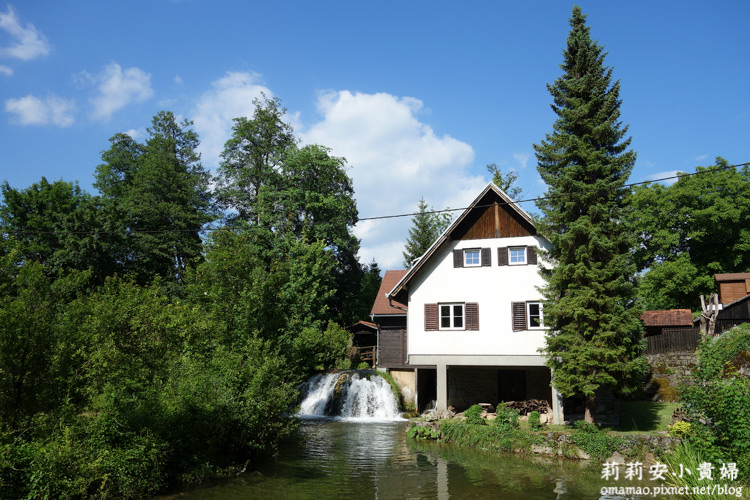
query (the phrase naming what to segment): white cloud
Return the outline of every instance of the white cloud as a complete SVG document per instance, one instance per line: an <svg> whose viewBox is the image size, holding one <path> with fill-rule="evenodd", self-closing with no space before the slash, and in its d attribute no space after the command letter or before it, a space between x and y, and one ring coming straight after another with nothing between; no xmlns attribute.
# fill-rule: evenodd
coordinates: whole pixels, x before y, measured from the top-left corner
<svg viewBox="0 0 750 500"><path fill-rule="evenodd" d="M71 126L74 122L74 102L55 95L51 95L43 99L30 95L16 99L9 99L5 101L5 110L11 113L15 113L17 117L17 122L23 125L41 125L52 124L63 127Z"/></svg>
<svg viewBox="0 0 750 500"><path fill-rule="evenodd" d="M528 153L516 153L514 154L513 155L514 159L518 162L520 169L522 170L526 169L528 162L529 159L531 155Z"/></svg>
<svg viewBox="0 0 750 500"><path fill-rule="evenodd" d="M10 34L16 43L7 47L0 47L0 57L16 58L23 60L30 60L38 57L47 55L50 50L50 46L45 36L38 31L32 24L22 26L13 8L9 5L6 13L0 13L0 28Z"/></svg>
<svg viewBox="0 0 750 500"><path fill-rule="evenodd" d="M665 171L652 174L646 177L649 181L657 181L663 184L667 185L671 185L678 181L678 174L683 173L683 172L676 170L670 171Z"/></svg>
<svg viewBox="0 0 750 500"><path fill-rule="evenodd" d="M221 153L225 143L231 136L232 131L233 119L239 117L252 117L254 110L252 100L263 93L272 98L272 92L260 83L260 76L254 73L242 72L228 72L224 77L212 83L212 89L201 96L196 105L193 115L193 120L201 141L200 149L204 166L214 169L219 163Z"/></svg>
<svg viewBox="0 0 750 500"><path fill-rule="evenodd" d="M13 74L13 72L12 68L8 67L9 66L0 65L0 74L3 74L9 76Z"/></svg>
<svg viewBox="0 0 750 500"><path fill-rule="evenodd" d="M321 144L332 148L332 154L345 157L351 167L349 174L353 180L360 217L370 217L414 212L420 197L436 208L462 208L472 201L486 184L486 178L469 174L469 169L474 159L474 152L470 145L447 135L437 136L431 127L418 119L424 103L412 97L399 97L384 93L368 94L340 91L321 94L317 104L323 119L301 134L305 143ZM360 260L367 264L374 258L383 269L401 268L403 259L402 252L411 223L410 217L359 222L354 233L362 240Z"/></svg>
<svg viewBox="0 0 750 500"><path fill-rule="evenodd" d="M183 85L184 82L183 82L182 78L178 75L176 75L173 80L175 84L179 85Z"/></svg>
<svg viewBox="0 0 750 500"><path fill-rule="evenodd" d="M138 68L134 67L123 70L118 63L110 63L99 75L90 75L84 72L81 76L97 85L97 95L89 100L93 108L91 115L94 120L107 120L116 112L132 102L143 102L154 94L150 81L151 75Z"/></svg>

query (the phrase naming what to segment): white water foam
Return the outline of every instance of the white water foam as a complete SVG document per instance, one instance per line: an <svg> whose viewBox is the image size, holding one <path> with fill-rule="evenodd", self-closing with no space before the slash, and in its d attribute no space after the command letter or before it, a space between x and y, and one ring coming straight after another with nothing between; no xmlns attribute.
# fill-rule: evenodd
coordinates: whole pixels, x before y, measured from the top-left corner
<svg viewBox="0 0 750 500"><path fill-rule="evenodd" d="M363 421L386 421L403 420L399 412L398 406L390 385L385 379L375 374L365 377L357 372L339 372L314 376L303 385L302 390L305 395L300 407L299 416L311 418L332 417L344 420ZM339 398L336 402L334 394L337 385L342 378Z"/></svg>

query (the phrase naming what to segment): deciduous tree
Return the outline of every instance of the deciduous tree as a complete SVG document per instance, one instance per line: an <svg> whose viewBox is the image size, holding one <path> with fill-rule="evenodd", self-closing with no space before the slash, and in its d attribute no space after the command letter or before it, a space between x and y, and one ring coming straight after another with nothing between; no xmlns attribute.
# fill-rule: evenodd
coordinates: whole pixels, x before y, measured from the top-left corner
<svg viewBox="0 0 750 500"><path fill-rule="evenodd" d="M657 183L636 187L633 195L627 224L634 228L640 237L633 256L639 271L644 273L639 290L639 298L646 309L699 308L699 297L715 290L714 273L750 272L750 169L746 166L739 168L732 167L723 158L716 158L716 166L698 167L694 175L682 174L675 183L669 186Z"/></svg>
<svg viewBox="0 0 750 500"><path fill-rule="evenodd" d="M125 271L135 273L141 282L150 281L155 275L181 281L187 268L200 262L202 244L199 231L215 218L208 188L209 176L200 163L197 134L191 129L192 122L185 120L179 124L172 112L162 111L153 118L146 142L140 145L126 134L117 134L111 140L111 148L102 154L103 163L97 167L95 187L102 193L110 230L121 237L116 243L118 260Z"/></svg>
<svg viewBox="0 0 750 500"><path fill-rule="evenodd" d="M620 81L612 82L612 69L604 66L605 54L601 45L591 39L590 30L579 7L574 7L570 22L571 27L562 65L563 74L547 88L553 97L552 109L557 116L552 132L535 147L539 173L548 186L545 195L538 205L545 217L540 227L553 244L546 260L553 265L543 272L545 280L544 324L549 328L545 350L553 376L553 385L566 397L581 392L585 397L586 421L594 421L595 393L601 387L624 391L634 388L643 372L641 324L634 306L634 266L628 261L633 239L622 218L628 192L625 185L636 158L620 120Z"/></svg>

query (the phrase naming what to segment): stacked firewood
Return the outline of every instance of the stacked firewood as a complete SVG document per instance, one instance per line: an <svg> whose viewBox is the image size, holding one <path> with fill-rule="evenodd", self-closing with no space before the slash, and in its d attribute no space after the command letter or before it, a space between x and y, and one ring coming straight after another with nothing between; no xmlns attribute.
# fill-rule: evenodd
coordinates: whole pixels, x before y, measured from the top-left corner
<svg viewBox="0 0 750 500"><path fill-rule="evenodd" d="M537 411L541 414L547 413L550 409L549 403L546 400L531 399L527 400L506 402L506 405L510 408L518 410L520 415L527 415L533 411Z"/></svg>

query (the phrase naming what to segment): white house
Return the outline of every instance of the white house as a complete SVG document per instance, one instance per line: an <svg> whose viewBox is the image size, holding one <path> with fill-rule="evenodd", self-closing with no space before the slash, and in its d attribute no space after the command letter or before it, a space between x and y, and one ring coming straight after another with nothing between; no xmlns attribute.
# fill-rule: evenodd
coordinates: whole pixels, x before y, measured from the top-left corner
<svg viewBox="0 0 750 500"><path fill-rule="evenodd" d="M452 406L461 411L472 404L529 399L546 399L552 406L554 422L562 422L562 398L551 386L551 375L539 350L545 345L544 315L541 291L543 280L539 273L538 248L549 248L550 242L538 234L532 218L491 182L429 249L415 265L406 272L387 296L392 301L407 305L407 336L405 365L414 367L417 404L421 409L428 400L436 400L438 411Z"/></svg>

